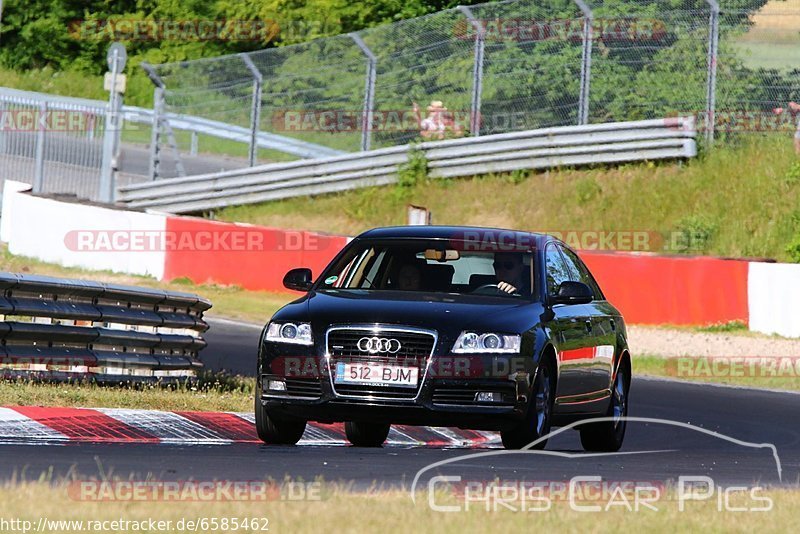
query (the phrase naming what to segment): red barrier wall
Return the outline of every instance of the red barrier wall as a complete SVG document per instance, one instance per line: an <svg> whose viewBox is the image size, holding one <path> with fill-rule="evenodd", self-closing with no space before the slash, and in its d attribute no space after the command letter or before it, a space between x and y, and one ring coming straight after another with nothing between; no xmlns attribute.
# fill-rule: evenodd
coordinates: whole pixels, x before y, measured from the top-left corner
<svg viewBox="0 0 800 534"><path fill-rule="evenodd" d="M602 253L583 251L581 255L597 279L608 299L618 307L629 323L698 325L748 319L747 283L748 265L747 261L727 260L703 257L670 257L615 253ZM210 221L198 218L168 217L165 230L189 239L185 243L179 242L166 254L164 279L187 277L197 283L209 282L234 285L253 290L284 291L282 280L287 270L297 267L310 267L315 277L347 242L346 237Z"/></svg>
<svg viewBox="0 0 800 534"><path fill-rule="evenodd" d="M289 269L297 267L310 267L315 278L347 242L347 237L322 235L312 232L283 230L250 225L210 221L198 218L168 217L166 224L167 233L175 233L179 238L174 247L166 253L164 276L166 280L182 277L187 277L197 283L209 282L234 285L253 290L287 291L282 284L283 277Z"/></svg>
<svg viewBox="0 0 800 534"><path fill-rule="evenodd" d="M671 257L628 254L598 253L584 251L580 254L596 278L608 300L618 307L628 323L693 325L735 321L748 322L748 262L704 257Z"/></svg>

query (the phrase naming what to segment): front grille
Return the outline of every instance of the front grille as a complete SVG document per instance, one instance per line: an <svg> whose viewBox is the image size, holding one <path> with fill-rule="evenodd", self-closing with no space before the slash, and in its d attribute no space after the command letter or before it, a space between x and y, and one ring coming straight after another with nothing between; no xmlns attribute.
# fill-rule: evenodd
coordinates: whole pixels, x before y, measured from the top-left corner
<svg viewBox="0 0 800 534"><path fill-rule="evenodd" d="M337 395L368 398L409 399L415 398L421 386L427 363L433 351L436 340L435 332L404 329L400 327L375 328L333 328L329 330L327 338L327 348L331 363L331 372L334 390ZM335 384L337 366L338 362L367 362L418 368L418 381L416 387L407 387L385 386L374 384ZM358 344L363 337L371 338L376 337L397 340L400 344L400 349L395 353L371 353L359 349Z"/></svg>
<svg viewBox="0 0 800 534"><path fill-rule="evenodd" d="M514 404L515 396L515 389L513 385L503 386L462 386L436 385L433 390L432 399L433 404L438 405L469 405L492 406L508 406ZM502 402L477 402L475 399L477 392L498 392L502 394Z"/></svg>

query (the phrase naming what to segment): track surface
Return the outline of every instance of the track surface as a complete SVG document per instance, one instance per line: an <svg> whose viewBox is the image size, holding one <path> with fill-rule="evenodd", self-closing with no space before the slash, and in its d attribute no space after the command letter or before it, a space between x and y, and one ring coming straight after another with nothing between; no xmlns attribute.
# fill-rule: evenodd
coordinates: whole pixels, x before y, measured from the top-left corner
<svg viewBox="0 0 800 534"><path fill-rule="evenodd" d="M208 479L251 480L266 477L280 479L287 475L308 480L320 476L329 481L351 482L357 488L380 484L395 486L409 485L417 471L434 462L459 458L463 460L428 471L422 478L423 482L435 474L459 475L465 480L491 480L496 477L507 480L563 481L575 476L600 476L608 480L663 481L682 476L709 476L718 484L797 484L800 480L800 429L796 423L800 407L800 395L652 380L634 379L631 391L631 416L663 419L690 424L748 442L775 444L783 468L780 480L771 450L750 448L691 430L657 423L630 423L622 454L605 456L584 455L577 433L571 430L550 440L546 453L506 454L480 457L473 454L496 453L497 449L444 449L428 447L387 447L380 449L309 446L288 447L245 444L206 446L72 444L64 445L0 445L0 480L16 476L31 479L52 468L54 477L68 476L91 477L111 474L121 477L154 477L165 480ZM252 374L259 329L213 321L207 336L209 347L202 355L208 366Z"/></svg>

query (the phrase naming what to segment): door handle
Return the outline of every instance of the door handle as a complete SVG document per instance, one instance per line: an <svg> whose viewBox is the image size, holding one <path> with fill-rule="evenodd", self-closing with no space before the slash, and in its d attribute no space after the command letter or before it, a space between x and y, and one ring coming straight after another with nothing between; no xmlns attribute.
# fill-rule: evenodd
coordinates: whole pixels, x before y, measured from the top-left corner
<svg viewBox="0 0 800 534"><path fill-rule="evenodd" d="M612 318L610 321L610 325L613 332L614 331L616 330L616 325L614 320Z"/></svg>
<svg viewBox="0 0 800 534"><path fill-rule="evenodd" d="M587 332L591 332L592 330L592 324L591 320L586 320L585 323Z"/></svg>

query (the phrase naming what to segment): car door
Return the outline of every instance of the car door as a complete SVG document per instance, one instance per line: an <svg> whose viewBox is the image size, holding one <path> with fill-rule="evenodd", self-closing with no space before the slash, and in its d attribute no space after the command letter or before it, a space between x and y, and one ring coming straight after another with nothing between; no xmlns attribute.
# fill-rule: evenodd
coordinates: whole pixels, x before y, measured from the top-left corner
<svg viewBox="0 0 800 534"><path fill-rule="evenodd" d="M552 319L548 325L551 329L551 337L558 353L559 367L559 375L556 394L558 403L580 402L583 396L592 392L592 385L584 368L591 362L594 351L594 340L590 332L591 324L586 304L554 304L552 308ZM547 243L545 251L546 290L549 297L555 296L561 283L572 279L572 274L569 267L555 242Z"/></svg>
<svg viewBox="0 0 800 534"><path fill-rule="evenodd" d="M573 250L566 246L558 244L572 274L572 280L582 282L591 288L594 295L594 300L584 306L590 328L587 334L591 339L591 343L594 347L592 358L585 361L584 369L587 373L585 380L586 387L595 392L610 388L613 369L614 356L617 350L616 333L616 320L599 287L583 262Z"/></svg>

